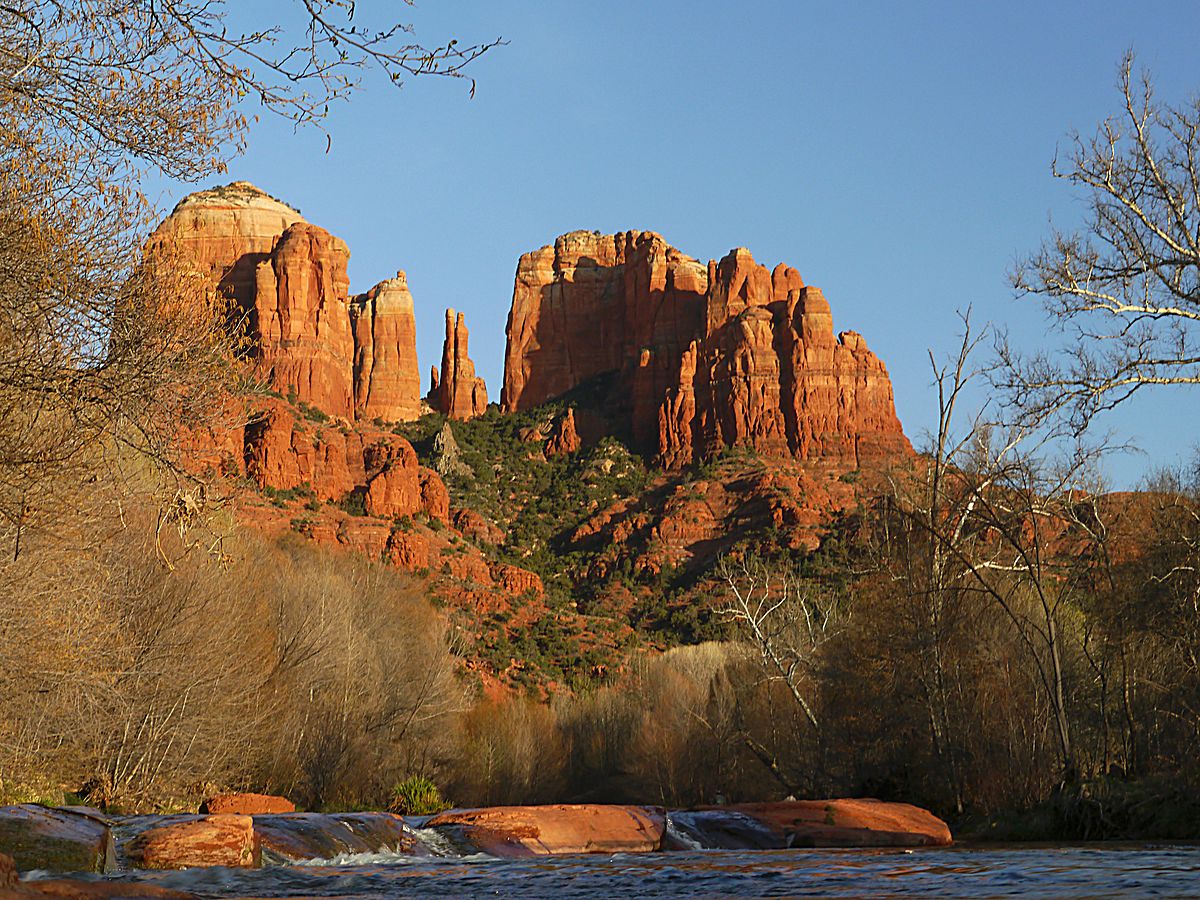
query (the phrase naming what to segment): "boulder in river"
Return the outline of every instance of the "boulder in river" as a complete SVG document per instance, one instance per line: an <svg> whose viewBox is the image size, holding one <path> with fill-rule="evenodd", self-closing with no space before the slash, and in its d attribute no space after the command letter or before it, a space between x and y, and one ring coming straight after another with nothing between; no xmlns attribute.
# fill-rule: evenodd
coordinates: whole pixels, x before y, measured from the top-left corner
<svg viewBox="0 0 1200 900"><path fill-rule="evenodd" d="M734 849L777 849L793 847L892 847L945 846L952 843L952 836L946 823L924 809L905 803L885 802L873 799L832 799L738 804L720 807L710 807L671 816L676 826L703 847Z"/></svg>
<svg viewBox="0 0 1200 900"><path fill-rule="evenodd" d="M231 814L252 815L294 813L296 805L284 797L254 793L227 793L216 795L204 801L199 810L200 814Z"/></svg>
<svg viewBox="0 0 1200 900"><path fill-rule="evenodd" d="M256 867L261 863L260 843L252 817L246 815L218 814L202 817L170 817L151 824L133 836L124 850L130 863L140 868L159 869L179 869L199 866Z"/></svg>

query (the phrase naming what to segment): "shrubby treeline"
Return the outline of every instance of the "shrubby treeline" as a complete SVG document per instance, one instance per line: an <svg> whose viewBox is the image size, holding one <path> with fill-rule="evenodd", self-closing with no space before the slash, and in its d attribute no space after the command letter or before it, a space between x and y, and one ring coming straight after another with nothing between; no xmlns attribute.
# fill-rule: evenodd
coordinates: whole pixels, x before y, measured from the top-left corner
<svg viewBox="0 0 1200 900"><path fill-rule="evenodd" d="M224 567L202 552L188 553L168 568L155 550L153 521L132 522L113 537L91 532L92 548L33 544L15 560L0 562L0 648L0 792L10 799L74 790L90 803L132 806L187 804L217 786L248 786L288 794L307 806L378 803L402 777L427 773L448 751L449 723L467 699L447 643L447 627L412 580L394 570L353 557L318 552L293 535L272 546L244 536L227 543Z"/></svg>
<svg viewBox="0 0 1200 900"><path fill-rule="evenodd" d="M1015 834L1100 836L1194 831L1200 725L1200 482L1166 474L1139 494L1029 493L1011 470L1004 479L982 476L984 465L942 471L937 515L929 516L931 453L888 495L843 519L823 550L806 557L733 555L711 573L714 615L726 624L728 640L631 654L622 668L591 689L551 694L481 693L461 663L472 647L429 602L422 584L384 565L316 548L295 534L270 542L235 532L224 543L225 561L154 538L153 519L128 508L125 521L87 518L68 541L46 538L0 564L5 590L0 611L0 788L8 800L76 791L89 802L129 807L188 805L218 787L284 793L309 808L384 807L404 780L427 777L458 805L568 801L661 803L670 806L801 796L866 795L917 802L953 819L1034 809Z"/></svg>

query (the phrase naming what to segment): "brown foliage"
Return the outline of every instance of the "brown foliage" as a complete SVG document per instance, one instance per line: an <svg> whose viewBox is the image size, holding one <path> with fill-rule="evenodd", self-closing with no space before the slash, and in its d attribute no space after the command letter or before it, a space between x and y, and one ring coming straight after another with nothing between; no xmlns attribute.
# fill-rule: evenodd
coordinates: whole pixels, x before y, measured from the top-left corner
<svg viewBox="0 0 1200 900"><path fill-rule="evenodd" d="M143 520L93 550L34 542L17 560L0 564L0 577L11 586L0 602L0 782L54 780L73 790L88 783L91 803L161 803L202 790L205 783L286 793L307 805L383 803L395 779L431 770L445 750L437 735L465 700L441 622L412 581L390 569L297 546L270 547L249 539L231 541L229 565L221 570L205 555L185 556L170 570L158 559Z"/></svg>

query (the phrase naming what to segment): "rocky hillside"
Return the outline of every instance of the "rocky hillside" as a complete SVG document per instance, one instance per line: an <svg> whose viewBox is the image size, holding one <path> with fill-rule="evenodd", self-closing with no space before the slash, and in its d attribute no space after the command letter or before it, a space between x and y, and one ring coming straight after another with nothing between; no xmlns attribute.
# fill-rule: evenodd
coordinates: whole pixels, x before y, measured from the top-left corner
<svg viewBox="0 0 1200 900"><path fill-rule="evenodd" d="M237 424L192 437L195 467L224 476L239 496L240 520L266 533L288 533L380 558L422 576L461 628L467 662L488 682L538 686L603 677L631 645L689 642L720 633L710 611L711 567L720 554L742 546L759 553L807 556L820 549L842 515L871 493L882 470L913 455L894 412L891 386L882 363L853 331L834 335L829 304L789 266L769 272L742 249L706 266L672 248L658 234L573 232L519 260L510 315L501 406L491 405L469 354L464 316L448 309L441 368L434 367L428 396L420 398L412 295L402 272L359 295L349 293L346 244L251 185L241 182L187 197L154 233L150 249L170 243L192 261L246 323L249 364L264 388L249 397Z"/></svg>

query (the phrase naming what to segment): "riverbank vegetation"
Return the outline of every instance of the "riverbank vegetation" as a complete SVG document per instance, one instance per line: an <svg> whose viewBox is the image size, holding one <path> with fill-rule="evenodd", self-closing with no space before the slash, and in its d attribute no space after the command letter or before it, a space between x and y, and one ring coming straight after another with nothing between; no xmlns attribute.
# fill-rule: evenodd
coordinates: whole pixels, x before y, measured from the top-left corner
<svg viewBox="0 0 1200 900"><path fill-rule="evenodd" d="M65 798L123 809L187 808L219 786L286 794L308 809L387 808L400 784L435 785L450 804L636 800L674 806L795 796L866 795L918 803L988 838L1194 836L1200 696L1195 607L1200 501L1195 485L1164 475L1152 491L1089 502L1091 530L1066 529L1042 546L1061 660L1062 697L1051 696L1049 648L1022 631L1045 616L1039 596L999 565L983 576L995 582L982 589L948 563L949 588L927 590L929 540L907 528L892 502L862 511L841 526L854 574L822 568L820 556L744 560L726 568L727 588L713 612L727 630L723 639L659 652L635 649L603 685L549 696L479 691L470 675L471 637L450 627L414 579L380 563L317 548L293 534L269 542L229 527L224 563L160 537L170 569L154 546L151 509L129 505L125 517L65 545L33 541L0 572L9 589L0 604L0 767L4 800ZM738 593L760 610L757 639L735 602ZM1070 735L1069 769L1062 751L1062 726Z"/></svg>

